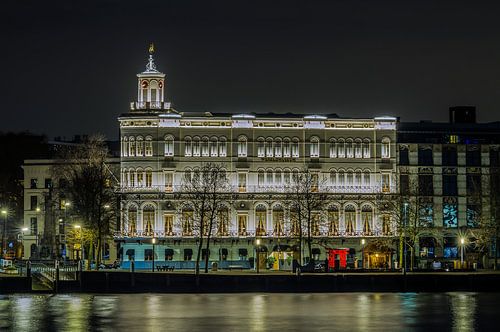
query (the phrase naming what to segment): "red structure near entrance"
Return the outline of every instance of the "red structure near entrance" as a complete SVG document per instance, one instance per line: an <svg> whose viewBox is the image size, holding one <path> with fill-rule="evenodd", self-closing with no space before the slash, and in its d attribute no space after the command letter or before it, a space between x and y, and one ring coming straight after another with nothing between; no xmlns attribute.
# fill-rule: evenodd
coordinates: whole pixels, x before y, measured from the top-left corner
<svg viewBox="0 0 500 332"><path fill-rule="evenodd" d="M349 252L349 248L340 248L338 249L329 249L328 256L328 269L338 270L339 269L345 269L347 265L347 256Z"/></svg>

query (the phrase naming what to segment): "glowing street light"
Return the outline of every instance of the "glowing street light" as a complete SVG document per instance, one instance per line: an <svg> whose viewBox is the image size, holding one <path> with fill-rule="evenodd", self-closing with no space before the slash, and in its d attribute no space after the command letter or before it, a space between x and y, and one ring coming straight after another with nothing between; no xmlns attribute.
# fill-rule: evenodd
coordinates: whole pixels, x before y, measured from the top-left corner
<svg viewBox="0 0 500 332"><path fill-rule="evenodd" d="M6 231L7 217L8 211L5 209L3 209L2 208L1 213L4 217L4 222L2 236L2 258L4 258L6 253Z"/></svg>
<svg viewBox="0 0 500 332"><path fill-rule="evenodd" d="M256 239L255 242L256 246L255 247L255 257L254 264L256 264L256 272L259 273L260 254L260 250L259 247L261 243L261 241L260 239Z"/></svg>
<svg viewBox="0 0 500 332"><path fill-rule="evenodd" d="M362 268L364 268L364 247L366 242L365 239L361 239L362 249Z"/></svg>
<svg viewBox="0 0 500 332"><path fill-rule="evenodd" d="M465 239L463 237L460 239L461 247L461 268L463 268L464 259L463 255L464 256Z"/></svg>
<svg viewBox="0 0 500 332"><path fill-rule="evenodd" d="M155 264L155 250L156 238L153 237L152 240L153 251L152 254L152 272L154 272Z"/></svg>

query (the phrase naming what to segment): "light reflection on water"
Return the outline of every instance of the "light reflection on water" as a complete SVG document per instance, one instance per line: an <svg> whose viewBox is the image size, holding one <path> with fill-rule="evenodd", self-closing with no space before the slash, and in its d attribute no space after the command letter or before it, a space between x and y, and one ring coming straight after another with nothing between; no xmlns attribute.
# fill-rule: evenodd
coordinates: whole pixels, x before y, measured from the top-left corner
<svg viewBox="0 0 500 332"><path fill-rule="evenodd" d="M500 294L474 293L353 293L319 294L135 294L109 295L75 294L55 295L18 295L0 296L0 330L31 331L107 331L116 330L151 331L287 331L338 330L355 331L378 330L394 331L409 330L444 330L465 331L494 329L500 303Z"/></svg>

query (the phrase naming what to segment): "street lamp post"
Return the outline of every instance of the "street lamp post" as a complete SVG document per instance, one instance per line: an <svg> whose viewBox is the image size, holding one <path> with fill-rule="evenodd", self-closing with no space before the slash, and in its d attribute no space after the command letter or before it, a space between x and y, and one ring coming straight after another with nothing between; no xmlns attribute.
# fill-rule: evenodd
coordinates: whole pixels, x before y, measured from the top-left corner
<svg viewBox="0 0 500 332"><path fill-rule="evenodd" d="M4 209L0 211L2 212L0 213L4 216L4 220L2 236L2 258L4 258L6 253L6 233L7 215L7 211L8 210Z"/></svg>
<svg viewBox="0 0 500 332"><path fill-rule="evenodd" d="M361 240L362 248L362 262L361 266L364 270L364 253L365 239L363 239Z"/></svg>
<svg viewBox="0 0 500 332"><path fill-rule="evenodd" d="M26 231L27 233L28 229L27 227L23 227L21 230L21 239L22 249L22 253L21 258L24 258L25 251L24 248L24 235Z"/></svg>
<svg viewBox="0 0 500 332"><path fill-rule="evenodd" d="M463 268L464 262L464 249L465 239L463 237L460 239L461 245L461 268Z"/></svg>
<svg viewBox="0 0 500 332"><path fill-rule="evenodd" d="M152 252L152 272L154 272L155 266L155 248L156 238L153 237L152 240L153 251Z"/></svg>
<svg viewBox="0 0 500 332"><path fill-rule="evenodd" d="M260 239L256 239L256 243L255 241L256 247L256 272L259 273L260 254L259 245L260 247Z"/></svg>

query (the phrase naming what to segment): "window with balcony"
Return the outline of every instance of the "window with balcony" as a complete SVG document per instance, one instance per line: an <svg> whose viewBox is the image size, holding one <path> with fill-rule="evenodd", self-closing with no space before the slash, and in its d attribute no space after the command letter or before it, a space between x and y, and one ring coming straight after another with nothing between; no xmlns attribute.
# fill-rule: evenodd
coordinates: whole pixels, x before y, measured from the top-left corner
<svg viewBox="0 0 500 332"><path fill-rule="evenodd" d="M222 157L226 157L227 153L227 141L225 137L221 137L219 143L219 156Z"/></svg>
<svg viewBox="0 0 500 332"><path fill-rule="evenodd" d="M329 149L329 154L330 158L336 158L337 156L337 144L336 139L332 139L330 140Z"/></svg>
<svg viewBox="0 0 500 332"><path fill-rule="evenodd" d="M283 157L290 157L291 155L290 140L289 138L285 138L283 142Z"/></svg>
<svg viewBox="0 0 500 332"><path fill-rule="evenodd" d="M143 156L144 154L144 143L143 138L139 136L138 138L137 136L136 149L136 156Z"/></svg>
<svg viewBox="0 0 500 332"><path fill-rule="evenodd" d="M184 155L185 157L189 157L193 155L192 139L190 137L186 137L184 141ZM172 155L173 153L173 148L172 150Z"/></svg>
<svg viewBox="0 0 500 332"><path fill-rule="evenodd" d="M182 232L183 236L192 236L193 234L193 211L190 209L183 209L182 212Z"/></svg>
<svg viewBox="0 0 500 332"><path fill-rule="evenodd" d="M169 135L165 137L165 144L164 155L169 157L174 156L174 137L170 135ZM189 152L191 152L191 144L189 144ZM187 144L185 147L185 152L187 152ZM191 141L188 142L191 143Z"/></svg>
<svg viewBox="0 0 500 332"><path fill-rule="evenodd" d="M313 158L318 158L320 153L320 142L318 137L312 137L310 140L310 157Z"/></svg>
<svg viewBox="0 0 500 332"><path fill-rule="evenodd" d="M328 235L330 236L334 236L338 235L339 229L339 212L338 207L334 206L332 206L328 211Z"/></svg>
<svg viewBox="0 0 500 332"><path fill-rule="evenodd" d="M122 140L122 148L121 146L122 156L126 157L127 155L128 157L128 139L127 137L123 137Z"/></svg>
<svg viewBox="0 0 500 332"><path fill-rule="evenodd" d="M210 156L213 157L217 157L218 155L218 141L216 137L212 137L210 141Z"/></svg>
<svg viewBox="0 0 500 332"><path fill-rule="evenodd" d="M354 144L353 140L349 138L349 139L346 140L346 158L353 158L354 156Z"/></svg>
<svg viewBox="0 0 500 332"><path fill-rule="evenodd" d="M263 138L258 138L257 143L257 153L258 157L265 157L265 142Z"/></svg>
<svg viewBox="0 0 500 332"><path fill-rule="evenodd" d="M129 169L129 181L130 187L135 187L136 182L135 181L136 176L135 171L131 169L130 171Z"/></svg>
<svg viewBox="0 0 500 332"><path fill-rule="evenodd" d="M229 234L229 209L226 207L224 207L219 210L217 218L218 218L218 235L221 236L228 236Z"/></svg>
<svg viewBox="0 0 500 332"><path fill-rule="evenodd" d="M362 140L358 138L358 139L355 140L355 158L362 158L363 156L362 144Z"/></svg>
<svg viewBox="0 0 500 332"><path fill-rule="evenodd" d="M282 207L278 205L273 208L273 231L275 236L280 236L284 235L284 212Z"/></svg>
<svg viewBox="0 0 500 332"><path fill-rule="evenodd" d="M153 156L153 148L152 137L146 137L145 144L145 155L148 156Z"/></svg>
<svg viewBox="0 0 500 332"><path fill-rule="evenodd" d="M137 209L134 205L133 207L130 207L128 211L128 232L133 233L135 233L137 230Z"/></svg>
<svg viewBox="0 0 500 332"><path fill-rule="evenodd" d="M384 137L381 142L381 158L388 159L386 158L390 158L390 146L391 142L389 138L388 137Z"/></svg>
<svg viewBox="0 0 500 332"><path fill-rule="evenodd" d="M371 156L371 152L370 139L366 138L363 141L363 158L370 158Z"/></svg>
<svg viewBox="0 0 500 332"><path fill-rule="evenodd" d="M280 158L278 157L282 157L282 142L281 138L276 138L274 141L274 156Z"/></svg>
<svg viewBox="0 0 500 332"><path fill-rule="evenodd" d="M147 205L143 210L143 224L144 232L148 235L153 235L154 228L155 224L155 210L153 206Z"/></svg>
<svg viewBox="0 0 500 332"><path fill-rule="evenodd" d="M136 145L134 137L130 137L129 147L129 151L128 155L131 156L135 156L136 149Z"/></svg>
<svg viewBox="0 0 500 332"><path fill-rule="evenodd" d="M372 234L373 224L373 210L371 206L366 205L362 207L361 216L363 224L363 233L366 235L370 235Z"/></svg>
<svg viewBox="0 0 500 332"><path fill-rule="evenodd" d="M262 236L266 235L267 215L267 211L266 207L262 205L258 205L256 208L255 213L256 232L256 236Z"/></svg>
<svg viewBox="0 0 500 332"><path fill-rule="evenodd" d="M257 178L258 185L259 187L263 187L265 184L265 175L264 170L259 170L258 173L258 180Z"/></svg>
<svg viewBox="0 0 500 332"><path fill-rule="evenodd" d="M299 157L299 140L296 138L294 138L292 142L291 151L292 149L292 157L297 158Z"/></svg>
<svg viewBox="0 0 500 332"><path fill-rule="evenodd" d="M247 173L238 173L238 191L241 192L246 192L247 190Z"/></svg>
<svg viewBox="0 0 500 332"><path fill-rule="evenodd" d="M271 169L267 169L266 172L266 185L269 186L273 185L273 170Z"/></svg>
<svg viewBox="0 0 500 332"><path fill-rule="evenodd" d="M337 182L337 174L335 170L331 170L330 172L330 176L329 178L331 187L332 186L336 186Z"/></svg>
<svg viewBox="0 0 500 332"><path fill-rule="evenodd" d="M168 172L164 174L165 178L165 191L168 192L172 192L173 190L173 174L172 172Z"/></svg>
<svg viewBox="0 0 500 332"><path fill-rule="evenodd" d="M344 158L345 156L345 140L343 139L339 139L337 145L337 156L340 158Z"/></svg>
<svg viewBox="0 0 500 332"><path fill-rule="evenodd" d="M285 185L290 185L290 171L289 169L285 169L283 172L283 181Z"/></svg>
<svg viewBox="0 0 500 332"><path fill-rule="evenodd" d="M282 185L282 173L280 169L277 169L276 171L275 169L274 180L275 185L280 186Z"/></svg>
<svg viewBox="0 0 500 332"><path fill-rule="evenodd" d="M245 214L239 214L238 217L238 235L241 236L246 236L247 234L247 217L249 217Z"/></svg>
<svg viewBox="0 0 500 332"><path fill-rule="evenodd" d="M266 157L273 157L273 142L271 138L269 138L265 141L265 145Z"/></svg>
<svg viewBox="0 0 500 332"><path fill-rule="evenodd" d="M354 175L354 186L357 187L361 187L362 183L362 174L361 170L356 170L356 171Z"/></svg>
<svg viewBox="0 0 500 332"><path fill-rule="evenodd" d="M201 150L202 156L206 157L210 156L209 145L209 138L207 137L203 137L202 140L202 145Z"/></svg>
<svg viewBox="0 0 500 332"><path fill-rule="evenodd" d="M356 212L355 207L351 205L347 205L344 210L345 222L345 230L348 235L354 235L355 231L356 219Z"/></svg>
<svg viewBox="0 0 500 332"><path fill-rule="evenodd" d="M386 172L382 173L381 172L382 186L382 192L384 193L388 193L390 192L391 184L391 178L390 173L384 173Z"/></svg>
<svg viewBox="0 0 500 332"><path fill-rule="evenodd" d="M369 170L365 170L363 174L363 186L369 188L367 187L371 187L371 172Z"/></svg>
<svg viewBox="0 0 500 332"><path fill-rule="evenodd" d="M352 187L354 183L353 176L353 172L350 170L348 170L346 179L347 179L346 185L349 187Z"/></svg>
<svg viewBox="0 0 500 332"><path fill-rule="evenodd" d="M192 150L193 156L198 157L199 157L201 152L200 139L199 137L194 137L192 144L193 144L193 148Z"/></svg>
<svg viewBox="0 0 500 332"><path fill-rule="evenodd" d="M247 137L245 136L240 136L238 140L238 157L245 158L243 157L247 157Z"/></svg>
<svg viewBox="0 0 500 332"><path fill-rule="evenodd" d="M171 236L174 234L173 231L173 225L174 215L170 214L165 214L164 217L164 232L166 236Z"/></svg>
<svg viewBox="0 0 500 332"><path fill-rule="evenodd" d="M338 173L337 178L337 182L340 187L344 187L345 185L345 174L343 170L340 170Z"/></svg>

